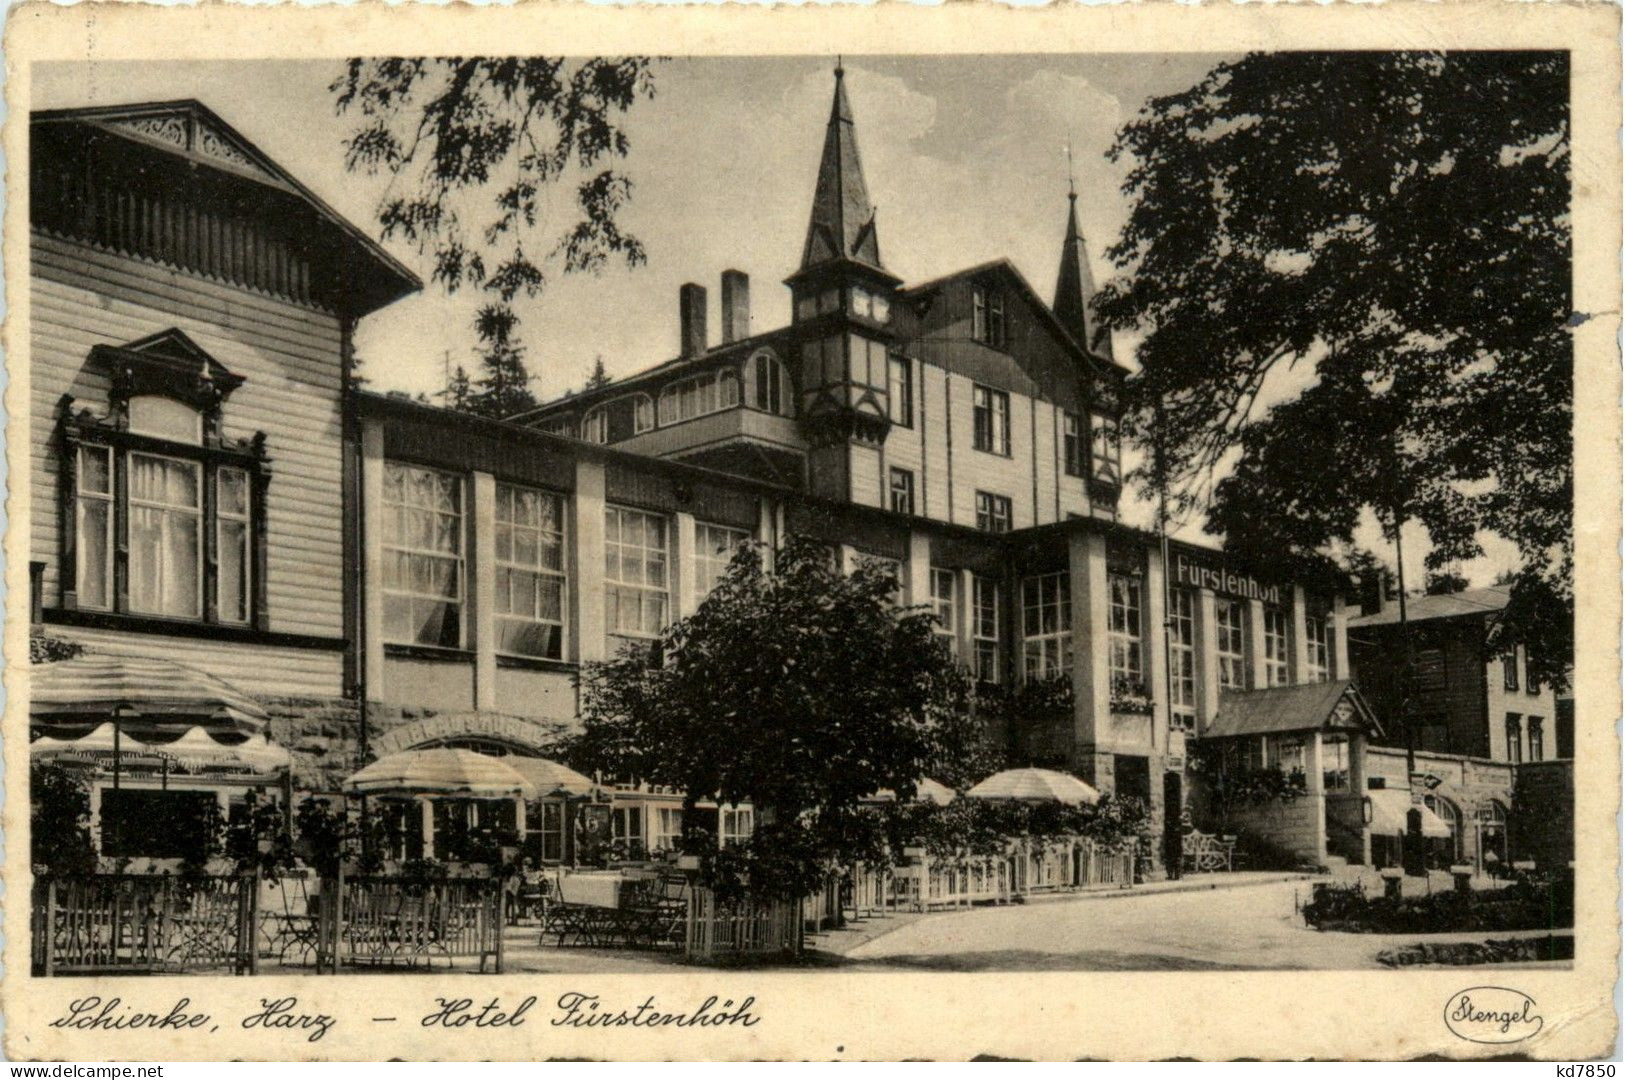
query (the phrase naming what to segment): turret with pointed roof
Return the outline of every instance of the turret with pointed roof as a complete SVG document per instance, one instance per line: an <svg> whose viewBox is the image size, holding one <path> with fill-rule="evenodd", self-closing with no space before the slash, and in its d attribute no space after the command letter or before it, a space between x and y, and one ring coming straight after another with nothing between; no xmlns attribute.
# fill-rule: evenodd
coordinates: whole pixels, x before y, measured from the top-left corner
<svg viewBox="0 0 1625 1080"><path fill-rule="evenodd" d="M876 225L876 214L869 197L858 150L853 112L845 90L844 67L836 66L833 98L803 253L797 276L834 264L852 262L887 275L881 262Z"/></svg>
<svg viewBox="0 0 1625 1080"><path fill-rule="evenodd" d="M1086 243L1079 228L1076 209L1076 188L1069 191L1068 218L1058 274L1053 311L1065 329L1081 347L1108 360L1113 359L1110 333L1100 324L1090 305L1094 292L1094 285L1088 262Z"/></svg>

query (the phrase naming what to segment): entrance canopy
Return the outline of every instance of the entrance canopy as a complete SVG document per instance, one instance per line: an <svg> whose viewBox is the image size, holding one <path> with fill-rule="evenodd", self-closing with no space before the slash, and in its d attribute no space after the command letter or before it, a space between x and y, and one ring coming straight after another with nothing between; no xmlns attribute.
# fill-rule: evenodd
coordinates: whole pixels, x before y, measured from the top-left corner
<svg viewBox="0 0 1625 1080"><path fill-rule="evenodd" d="M230 684L203 671L166 660L102 654L93 654L29 667L30 723L55 729L79 726L84 734L118 711L124 735L167 729L178 732L199 726L210 732L256 735L264 733L269 717L256 701Z"/></svg>
<svg viewBox="0 0 1625 1080"><path fill-rule="evenodd" d="M440 747L420 750L408 750L386 756L356 772L344 782L345 789L360 794L435 795L487 798L533 797L536 793L535 785L511 766L506 759L459 748Z"/></svg>
<svg viewBox="0 0 1625 1080"><path fill-rule="evenodd" d="M1211 724L1202 734L1202 738L1228 738L1319 731L1327 732L1342 731L1380 737L1382 730L1375 716L1350 680L1334 680L1320 683L1305 683L1247 691L1226 691L1221 694L1218 709Z"/></svg>
<svg viewBox="0 0 1625 1080"><path fill-rule="evenodd" d="M1412 807L1411 794L1407 789L1376 789L1368 792L1372 808L1372 818L1370 830L1373 835L1404 835L1407 829L1407 814ZM1429 808L1419 803L1415 806L1422 814L1422 833L1425 838L1447 839L1452 835L1451 827Z"/></svg>

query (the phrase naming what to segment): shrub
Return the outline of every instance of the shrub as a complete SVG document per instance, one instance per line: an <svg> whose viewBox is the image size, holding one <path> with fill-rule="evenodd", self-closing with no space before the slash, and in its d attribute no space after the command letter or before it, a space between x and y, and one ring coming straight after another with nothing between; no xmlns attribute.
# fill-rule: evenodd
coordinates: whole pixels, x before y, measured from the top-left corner
<svg viewBox="0 0 1625 1080"><path fill-rule="evenodd" d="M1316 884L1310 901L1302 911L1307 924L1318 929L1370 933L1418 934L1448 932L1542 930L1573 926L1573 880L1529 877L1500 890L1479 891L1463 894L1453 890L1395 900L1384 896L1368 897L1359 885Z"/></svg>

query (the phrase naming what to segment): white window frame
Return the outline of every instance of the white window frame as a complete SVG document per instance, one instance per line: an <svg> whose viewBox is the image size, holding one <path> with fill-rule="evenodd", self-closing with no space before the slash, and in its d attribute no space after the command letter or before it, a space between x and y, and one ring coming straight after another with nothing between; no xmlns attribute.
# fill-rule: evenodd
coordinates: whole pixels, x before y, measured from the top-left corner
<svg viewBox="0 0 1625 1080"><path fill-rule="evenodd" d="M1103 413L1090 412L1091 478L1098 482L1118 485L1122 484L1120 425L1117 418Z"/></svg>
<svg viewBox="0 0 1625 1080"><path fill-rule="evenodd" d="M887 356L888 415L893 424L906 428L914 428L913 364L910 358L900 353L892 352Z"/></svg>
<svg viewBox="0 0 1625 1080"><path fill-rule="evenodd" d="M649 847L650 852L660 851L677 852L681 850L683 810L681 806L655 806L654 810Z"/></svg>
<svg viewBox="0 0 1625 1080"><path fill-rule="evenodd" d="M979 451L1007 458L1012 457L1010 427L1010 401L1009 392L980 384L973 384L972 400L973 410L973 448Z"/></svg>
<svg viewBox="0 0 1625 1080"><path fill-rule="evenodd" d="M79 585L79 607L97 610L111 610L114 605L114 544L116 507L114 471L115 467L114 452L110 446L80 444L77 449L79 455L75 471L76 493L75 511L76 547L76 580ZM87 547L83 540L87 535L86 503L102 504L105 514L102 529L102 573L103 595L98 598L87 597L84 591ZM101 455L105 468L106 486L104 492L87 489L84 482L87 472L85 465L86 455Z"/></svg>
<svg viewBox="0 0 1625 1080"><path fill-rule="evenodd" d="M695 521L694 563L695 567L694 598L696 603L704 600L715 588L726 572L740 545L751 540L751 534L746 530L719 524ZM719 554L716 550L720 539L723 551Z"/></svg>
<svg viewBox="0 0 1625 1080"><path fill-rule="evenodd" d="M718 807L718 843L721 848L740 846L747 842L754 833L754 812L751 806L725 806Z"/></svg>
<svg viewBox="0 0 1625 1080"><path fill-rule="evenodd" d="M1215 625L1217 676L1221 689L1244 690L1248 688L1248 604L1243 600L1221 597L1215 603ZM1227 610L1238 614L1234 626L1227 622L1224 615Z"/></svg>
<svg viewBox="0 0 1625 1080"><path fill-rule="evenodd" d="M661 389L658 404L658 423L662 428L735 408L740 404L740 388L737 374L730 368L722 369L674 382Z"/></svg>
<svg viewBox="0 0 1625 1080"><path fill-rule="evenodd" d="M544 659L562 659L569 654L567 614L569 610L568 571L569 554L565 501L562 495L542 489L498 480L493 520L494 535L496 594L493 616L496 630L496 650L499 654ZM557 582L559 592L559 619L542 616L533 605L530 615L502 609L512 605L513 593L510 586L505 605L501 587L503 570ZM504 623L558 628L556 653L523 653L503 648L501 628ZM535 525L514 520L503 521L504 492L509 493L510 505L517 507L521 495L529 494L552 504L555 527L546 526L544 514ZM518 537L521 532L534 535L535 558L529 564L518 561ZM543 555L550 541L559 553L558 567L547 566ZM509 530L508 554L504 558L500 542L502 529Z"/></svg>
<svg viewBox="0 0 1625 1080"><path fill-rule="evenodd" d="M457 586L454 596L420 592L400 585L389 586L387 570L379 583L387 605L390 596L406 599L414 607L419 602L452 604L457 608L458 626L457 642L449 646L439 642L424 642L391 637L388 616L381 631L385 643L412 646L463 648L467 639L467 505L465 477L448 471L386 460L383 504L385 525L381 546L385 567L391 565L391 555L404 556L409 567L405 578L410 579L411 560L422 558L451 564ZM394 520L404 526L407 513L425 513L456 517L457 525L452 534L456 539L456 552L450 552L410 545L402 535L390 536L387 532L392 510L399 512ZM409 500L397 502L390 498L391 483L388 476L395 471L409 475L417 473L430 474L453 481L456 497L456 511L448 511L435 507L416 505ZM409 490L409 483L402 482L403 493Z"/></svg>
<svg viewBox="0 0 1625 1080"><path fill-rule="evenodd" d="M254 575L253 501L253 474L238 466L220 465L215 469L216 573L216 619L223 624L244 625L250 621L253 605ZM239 524L242 530L240 551L242 596L240 614L228 613L223 576L218 570L225 562L226 544L221 526L226 523ZM243 506L240 512L228 508L222 494L226 473L238 473L243 494Z"/></svg>
<svg viewBox="0 0 1625 1080"><path fill-rule="evenodd" d="M1028 682L1071 675L1073 653L1070 572L1061 571L1047 574L1029 576L1022 579L1023 676Z"/></svg>
<svg viewBox="0 0 1625 1080"><path fill-rule="evenodd" d="M1002 608L999 581L984 575L972 575L972 590L971 633L973 649L973 670L978 681L996 685L1001 682L1002 654Z"/></svg>
<svg viewBox="0 0 1625 1080"><path fill-rule="evenodd" d="M1144 592L1142 579L1137 575L1115 572L1108 576L1109 606L1108 611L1109 667L1113 691L1120 681L1130 684L1143 692L1146 688L1143 637Z"/></svg>
<svg viewBox="0 0 1625 1080"><path fill-rule="evenodd" d="M1265 652L1264 664L1267 687L1285 686L1290 682L1290 637L1287 610L1270 604L1263 607L1263 636Z"/></svg>
<svg viewBox="0 0 1625 1080"><path fill-rule="evenodd" d="M754 409L773 415L788 417L794 414L794 393L788 366L771 350L763 349L753 354L747 362L747 370L750 381L749 405Z"/></svg>
<svg viewBox="0 0 1625 1080"><path fill-rule="evenodd" d="M938 621L934 631L939 638L944 640L951 656L958 656L958 628L957 619L959 574L954 570L936 567L930 567L931 602Z"/></svg>
<svg viewBox="0 0 1625 1080"><path fill-rule="evenodd" d="M916 514L916 490L913 471L892 465L889 469L888 494L888 502L891 512L912 516ZM906 506L899 507L899 494L906 496ZM901 479L903 484L899 485Z"/></svg>
<svg viewBox="0 0 1625 1080"><path fill-rule="evenodd" d="M606 552L605 587L605 631L610 638L654 640L670 621L672 568L671 563L671 525L666 515L610 504L605 507L605 544ZM635 631L616 625L621 606L613 601L617 593L635 595L639 602L639 625ZM632 544L624 539L626 522L633 518L639 521L643 536L647 537L650 523L658 524L662 543L658 548L643 542ZM638 553L642 565L641 580L635 581L620 576L626 563L626 555ZM661 581L653 584L647 580L651 553L660 554ZM645 628L645 604L653 604L660 615L658 628L652 631ZM609 572L611 547L615 549L615 574Z"/></svg>
<svg viewBox="0 0 1625 1080"><path fill-rule="evenodd" d="M976 504L977 528L985 532L997 534L1009 533L1013 526L1013 507L1011 499L1004 495L978 490L975 494Z"/></svg>
<svg viewBox="0 0 1625 1080"><path fill-rule="evenodd" d="M1307 669L1308 680L1312 682L1325 682L1331 678L1330 647L1330 619L1324 615L1309 615L1305 622Z"/></svg>
<svg viewBox="0 0 1625 1080"><path fill-rule="evenodd" d="M204 613L204 566L205 548L203 535L204 469L201 461L166 454L131 450L128 456L129 472L127 502L130 516L129 533L129 611L134 614L165 618L200 619ZM152 510L163 514L166 522L190 518L196 554L194 598L191 610L184 612L165 611L161 609L142 608L136 598L139 573L137 546L134 536L137 511L143 509ZM195 480L196 503L190 506L153 499L141 499L135 493L136 462L142 458L182 465L191 470ZM161 575L155 590L160 597L163 592L162 563L156 571Z"/></svg>
<svg viewBox="0 0 1625 1080"><path fill-rule="evenodd" d="M1198 598L1194 591L1187 589L1172 589L1169 594L1169 651L1171 682L1170 716L1174 726L1189 731L1195 731L1198 702L1197 661L1197 624Z"/></svg>

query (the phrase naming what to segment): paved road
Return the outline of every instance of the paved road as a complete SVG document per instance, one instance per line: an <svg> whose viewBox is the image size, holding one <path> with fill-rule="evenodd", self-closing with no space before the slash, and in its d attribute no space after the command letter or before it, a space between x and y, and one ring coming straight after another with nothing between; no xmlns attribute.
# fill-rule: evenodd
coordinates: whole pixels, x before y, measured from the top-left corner
<svg viewBox="0 0 1625 1080"><path fill-rule="evenodd" d="M1404 936L1324 933L1306 928L1294 911L1294 898L1308 899L1309 882L1293 882L1206 891L1100 899L1077 899L934 914L860 945L847 954L849 964L868 970L1186 970L1378 968L1377 953L1396 944L1426 940L1462 940L1462 935Z"/></svg>

